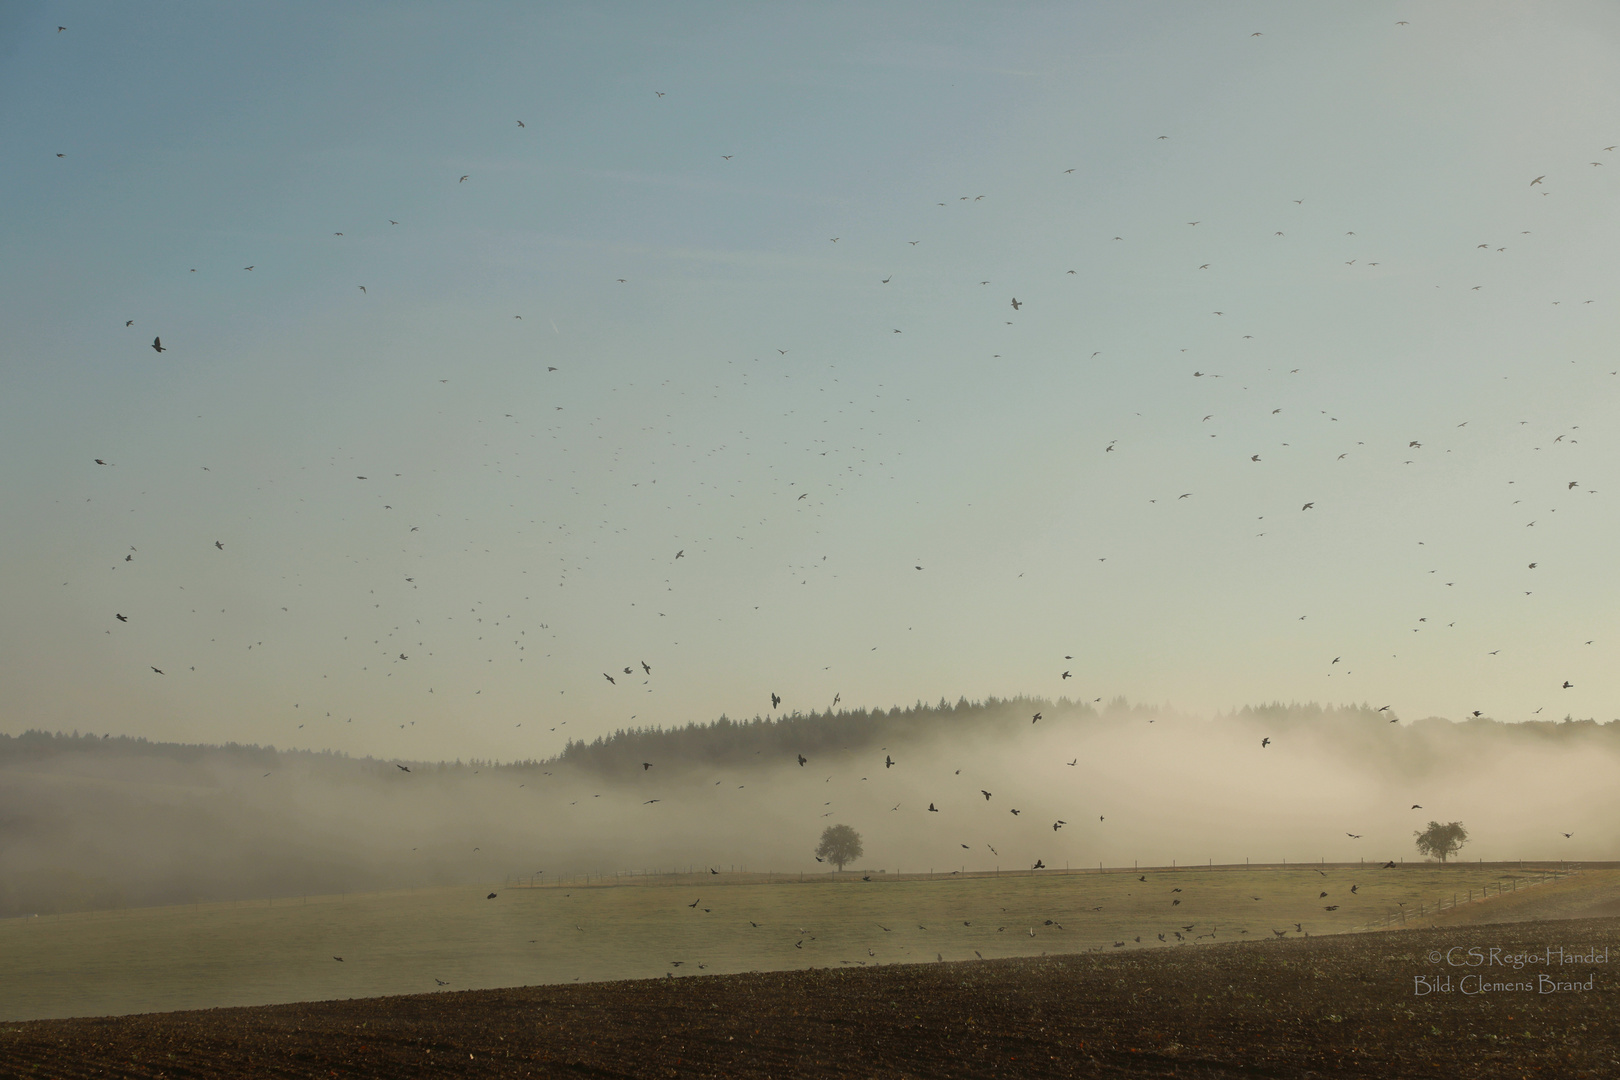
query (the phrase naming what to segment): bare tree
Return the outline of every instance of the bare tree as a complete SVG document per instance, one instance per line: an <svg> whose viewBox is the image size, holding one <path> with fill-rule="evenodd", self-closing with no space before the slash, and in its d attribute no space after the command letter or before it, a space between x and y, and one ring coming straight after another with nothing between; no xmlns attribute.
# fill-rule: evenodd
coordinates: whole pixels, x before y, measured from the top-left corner
<svg viewBox="0 0 1620 1080"><path fill-rule="evenodd" d="M1447 824L1431 821L1425 831L1414 833L1417 847L1420 853L1427 857L1436 858L1443 863L1458 851L1469 838L1467 830L1461 822L1452 822Z"/></svg>
<svg viewBox="0 0 1620 1080"><path fill-rule="evenodd" d="M864 853L860 835L849 826L840 824L829 826L824 830L815 853L818 858L832 862L838 870L842 870L845 864L858 858Z"/></svg>

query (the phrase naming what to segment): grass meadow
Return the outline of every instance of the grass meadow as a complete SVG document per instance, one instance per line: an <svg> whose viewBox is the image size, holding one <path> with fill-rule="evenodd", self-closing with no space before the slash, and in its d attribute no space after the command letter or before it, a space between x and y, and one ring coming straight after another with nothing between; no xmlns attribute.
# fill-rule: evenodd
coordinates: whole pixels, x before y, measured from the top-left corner
<svg viewBox="0 0 1620 1080"><path fill-rule="evenodd" d="M538 885L484 884L376 893L134 909L0 920L0 1021L119 1014L542 984L1075 953L1091 950L1193 947L1210 942L1349 933L1404 911L1410 921L1431 921L1437 904L1574 885L1570 878L1545 886L1550 866L1463 863L1445 867L1431 864L1195 868L919 876L705 874ZM1593 870L1580 875L1582 886L1613 883L1620 870Z"/></svg>

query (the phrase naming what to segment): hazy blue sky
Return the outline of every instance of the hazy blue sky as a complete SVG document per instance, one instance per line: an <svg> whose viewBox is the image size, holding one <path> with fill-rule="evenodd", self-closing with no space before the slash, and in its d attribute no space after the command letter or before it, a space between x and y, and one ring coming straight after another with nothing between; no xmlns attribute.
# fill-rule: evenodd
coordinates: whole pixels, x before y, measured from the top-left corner
<svg viewBox="0 0 1620 1080"><path fill-rule="evenodd" d="M1616 437L1620 8L1599 3L1238 4L4 5L0 21L0 729L60 728L423 757L536 757L626 724L674 724L784 710L1004 695L1129 696L1198 712L1275 699L1390 704L1399 715L1620 716L1620 446Z"/></svg>

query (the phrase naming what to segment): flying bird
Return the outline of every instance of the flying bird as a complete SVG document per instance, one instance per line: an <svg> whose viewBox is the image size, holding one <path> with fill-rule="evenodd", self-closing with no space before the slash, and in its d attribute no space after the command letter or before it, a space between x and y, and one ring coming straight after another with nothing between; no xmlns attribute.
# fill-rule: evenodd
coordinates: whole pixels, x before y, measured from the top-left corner
<svg viewBox="0 0 1620 1080"><path fill-rule="evenodd" d="M164 673L162 670L157 668L154 666L150 668L157 674L163 675Z"/></svg>
<svg viewBox="0 0 1620 1080"><path fill-rule="evenodd" d="M604 678L612 684L616 685L614 678L610 675L606 673L602 673Z"/></svg>
<svg viewBox="0 0 1620 1080"><path fill-rule="evenodd" d="M459 178L458 183L463 182L470 177L468 175L464 175Z"/></svg>
<svg viewBox="0 0 1620 1080"><path fill-rule="evenodd" d="M396 764L396 768L397 768L404 772L409 773L411 772L410 768L401 764Z"/></svg>
<svg viewBox="0 0 1620 1080"><path fill-rule="evenodd" d="M1262 739L1261 747L1264 748L1270 744L1269 736Z"/></svg>
<svg viewBox="0 0 1620 1080"><path fill-rule="evenodd" d="M1011 305L1015 311L1016 310L1020 309L1022 305L1020 301L1019 302L1015 296L1011 301Z"/></svg>
<svg viewBox="0 0 1620 1080"><path fill-rule="evenodd" d="M154 337L152 347L159 353L167 351L165 347L161 345L161 341L160 337Z"/></svg>

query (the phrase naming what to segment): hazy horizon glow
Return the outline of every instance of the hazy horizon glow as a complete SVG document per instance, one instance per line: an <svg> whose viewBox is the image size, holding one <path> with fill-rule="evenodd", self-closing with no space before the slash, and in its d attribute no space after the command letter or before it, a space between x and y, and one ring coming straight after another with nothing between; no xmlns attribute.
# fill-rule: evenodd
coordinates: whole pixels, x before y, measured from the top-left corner
<svg viewBox="0 0 1620 1080"><path fill-rule="evenodd" d="M67 729L416 758L541 758L621 727L972 697L1130 698L1201 714L1269 700L1388 704L1402 717L1613 718L1620 713L1620 580L1612 564L1620 480L1614 432L1620 164L1620 13L1608 5L1379 4L1314 8L1257 3L1217 9L1172 5L599 7L12 7L0 13L0 168L11 211L0 222L0 596L0 730Z"/></svg>

